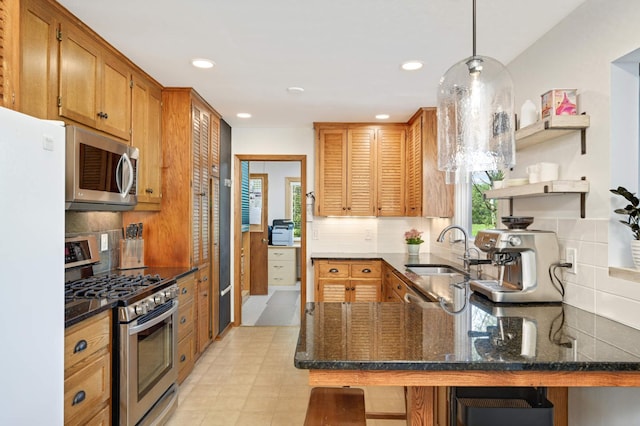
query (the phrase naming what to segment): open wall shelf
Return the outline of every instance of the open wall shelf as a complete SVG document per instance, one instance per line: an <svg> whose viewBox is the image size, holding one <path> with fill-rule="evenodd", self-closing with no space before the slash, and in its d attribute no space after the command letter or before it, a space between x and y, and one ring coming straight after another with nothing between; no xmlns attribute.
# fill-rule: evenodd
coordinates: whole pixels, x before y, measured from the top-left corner
<svg viewBox="0 0 640 426"><path fill-rule="evenodd" d="M561 180L541 182L530 184L490 190L484 192L484 197L488 199L508 199L510 204L509 207L510 215L513 215L513 199L562 194L578 194L580 197L580 217L585 218L586 214L585 209L586 199L586 195L589 191L589 183L584 177L580 180Z"/></svg>
<svg viewBox="0 0 640 426"><path fill-rule="evenodd" d="M556 138L577 131L581 131L581 153L586 155L586 130L590 124L590 116L583 114L581 115L569 115L551 116L525 127L520 129L515 132L516 144L516 150L521 150Z"/></svg>

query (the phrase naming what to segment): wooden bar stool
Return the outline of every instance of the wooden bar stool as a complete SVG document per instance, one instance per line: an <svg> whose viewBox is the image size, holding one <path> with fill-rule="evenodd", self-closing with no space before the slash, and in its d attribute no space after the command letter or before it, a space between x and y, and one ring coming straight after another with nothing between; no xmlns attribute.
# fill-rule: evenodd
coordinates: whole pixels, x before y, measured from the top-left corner
<svg viewBox="0 0 640 426"><path fill-rule="evenodd" d="M316 387L311 390L304 426L366 426L366 419L364 395L364 391L361 389L345 387L341 388L321 387Z"/></svg>

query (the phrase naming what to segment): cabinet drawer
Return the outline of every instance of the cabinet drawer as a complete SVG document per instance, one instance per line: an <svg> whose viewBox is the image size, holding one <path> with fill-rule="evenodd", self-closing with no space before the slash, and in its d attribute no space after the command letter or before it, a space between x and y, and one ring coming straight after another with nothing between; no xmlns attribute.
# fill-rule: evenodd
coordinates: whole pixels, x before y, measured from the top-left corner
<svg viewBox="0 0 640 426"><path fill-rule="evenodd" d="M189 333L193 330L195 314L194 303L191 301L186 304L179 306L178 317L178 340L180 340Z"/></svg>
<svg viewBox="0 0 640 426"><path fill-rule="evenodd" d="M111 392L110 383L111 365L109 353L106 353L99 357L85 367L66 379L64 385L64 411L65 425L74 424L84 424L87 418L93 416L97 407L105 402L109 400Z"/></svg>
<svg viewBox="0 0 640 426"><path fill-rule="evenodd" d="M195 274L190 274L189 276L181 278L177 282L179 289L179 295L178 299L180 305L188 303L193 300L195 292Z"/></svg>
<svg viewBox="0 0 640 426"><path fill-rule="evenodd" d="M296 248L279 248L269 247L268 252L268 260L281 261L295 261L295 256Z"/></svg>
<svg viewBox="0 0 640 426"><path fill-rule="evenodd" d="M349 277L349 263L333 262L318 262L316 267L318 268L319 276L325 278L345 278Z"/></svg>
<svg viewBox="0 0 640 426"><path fill-rule="evenodd" d="M108 348L111 342L111 318L110 311L106 311L80 323L68 328L65 332L65 350L64 354L65 370L65 377L68 369L85 360L91 355L105 348Z"/></svg>
<svg viewBox="0 0 640 426"><path fill-rule="evenodd" d="M195 339L193 333L190 333L178 342L178 383L182 383L192 370L194 364L195 348Z"/></svg>
<svg viewBox="0 0 640 426"><path fill-rule="evenodd" d="M381 262L364 262L362 263L353 263L350 268L350 276L353 278L381 278Z"/></svg>

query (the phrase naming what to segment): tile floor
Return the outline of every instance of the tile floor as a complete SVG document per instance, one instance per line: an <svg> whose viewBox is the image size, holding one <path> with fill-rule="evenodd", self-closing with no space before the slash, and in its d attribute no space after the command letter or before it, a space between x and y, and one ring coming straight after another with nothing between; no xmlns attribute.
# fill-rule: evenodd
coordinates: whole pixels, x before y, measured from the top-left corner
<svg viewBox="0 0 640 426"><path fill-rule="evenodd" d="M199 359L192 373L181 385L178 408L168 422L168 426L211 426L215 425L234 426L244 425L249 426L303 426L310 388L307 371L296 369L292 363L298 334L298 327L251 327L243 326L231 329L222 340L214 342ZM403 388L399 387L366 387L365 392L365 403L368 411L404 412ZM406 425L405 421L391 420L368 420L367 425L393 426Z"/></svg>
<svg viewBox="0 0 640 426"><path fill-rule="evenodd" d="M254 326L265 309L270 298L277 291L283 291L300 290L300 281L294 286L268 286L268 295L249 296L242 306L242 326ZM300 322L299 314L300 310L300 300L299 296L296 302L292 309L286 309L282 310L282 315L288 315L288 318L283 318L277 323L284 325L298 326ZM277 325L275 324L264 324L267 325Z"/></svg>

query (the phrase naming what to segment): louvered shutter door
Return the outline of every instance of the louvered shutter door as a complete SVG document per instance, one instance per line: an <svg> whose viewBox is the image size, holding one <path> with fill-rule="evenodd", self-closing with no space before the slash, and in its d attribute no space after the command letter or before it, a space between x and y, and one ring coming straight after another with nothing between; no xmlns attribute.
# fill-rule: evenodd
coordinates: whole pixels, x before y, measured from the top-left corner
<svg viewBox="0 0 640 426"><path fill-rule="evenodd" d="M374 191L375 185L375 130L371 129L352 129L348 131L348 154L347 187L349 191L347 195L347 207L349 215L370 216L375 216L375 195Z"/></svg>
<svg viewBox="0 0 640 426"><path fill-rule="evenodd" d="M346 131L342 130L320 130L319 137L319 156L321 157L319 161L319 180L318 184L319 192L319 198L318 203L319 214L324 216L345 214L346 200L345 186L346 176Z"/></svg>
<svg viewBox="0 0 640 426"><path fill-rule="evenodd" d="M376 144L377 146L377 175L378 187L377 202L378 216L403 216L405 212L405 153L406 133L404 129L378 129Z"/></svg>
<svg viewBox="0 0 640 426"><path fill-rule="evenodd" d="M200 257L200 222L202 207L202 200L201 191L202 179L200 166L201 160L201 110L194 105L192 108L193 130L192 135L192 148L193 152L192 167L193 168L192 189L193 196L192 209L192 264L198 264Z"/></svg>
<svg viewBox="0 0 640 426"><path fill-rule="evenodd" d="M210 147L211 155L210 154L211 162L211 169L214 175L219 176L219 165L220 161L219 156L219 120L215 117L211 117L211 121L210 125L211 129L210 133L211 139Z"/></svg>
<svg viewBox="0 0 640 426"><path fill-rule="evenodd" d="M377 341L385 342L386 345L377 345L375 357L384 360L403 359L405 352L405 333L404 308L406 305L399 303L381 303L376 306L377 312ZM386 352L379 350L381 346L387 348Z"/></svg>
<svg viewBox="0 0 640 426"><path fill-rule="evenodd" d="M209 261L209 243L210 241L209 230L210 214L209 216L210 190L210 146L211 140L210 135L211 130L210 126L211 120L211 116L206 113L202 113L201 126L201 153L200 162L202 193L203 194L201 208L201 228L200 232L201 244L201 256L200 263L205 263Z"/></svg>
<svg viewBox="0 0 640 426"><path fill-rule="evenodd" d="M422 198L422 120L420 116L411 126L409 132L409 136L407 146L407 161L406 165L407 169L406 186L407 189L406 200L407 209L406 216L421 216L422 212L421 206Z"/></svg>

